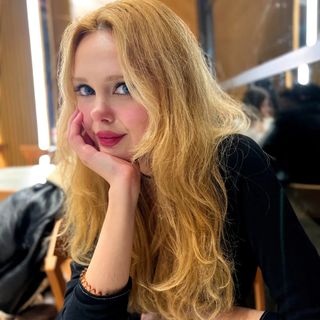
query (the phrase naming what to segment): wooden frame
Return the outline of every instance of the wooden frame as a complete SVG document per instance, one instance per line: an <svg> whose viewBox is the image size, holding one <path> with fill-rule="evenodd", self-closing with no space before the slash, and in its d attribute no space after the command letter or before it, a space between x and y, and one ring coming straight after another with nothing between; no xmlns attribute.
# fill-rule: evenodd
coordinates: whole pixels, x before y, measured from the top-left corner
<svg viewBox="0 0 320 320"><path fill-rule="evenodd" d="M264 287L264 283L262 273L260 268L257 268L257 271L253 285L254 297L255 304L255 308L262 311L266 310L266 304Z"/></svg>
<svg viewBox="0 0 320 320"><path fill-rule="evenodd" d="M70 279L71 275L70 264L70 259L63 254L63 250L59 247L60 243L58 237L59 232L62 220L57 220L51 235L48 249L44 264L44 270L46 273L49 283L52 292L55 300L55 304L58 311L62 309L64 301L64 295L66 287L66 282Z"/></svg>

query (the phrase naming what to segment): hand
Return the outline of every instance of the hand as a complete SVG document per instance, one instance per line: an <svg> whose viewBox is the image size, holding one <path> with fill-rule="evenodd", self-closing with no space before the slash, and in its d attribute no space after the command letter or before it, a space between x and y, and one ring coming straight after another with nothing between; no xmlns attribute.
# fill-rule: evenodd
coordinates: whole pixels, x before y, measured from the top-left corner
<svg viewBox="0 0 320 320"><path fill-rule="evenodd" d="M235 320L233 319L242 320L259 320L261 317L264 311L260 311L252 309L245 308L239 307L233 307L231 311L220 314L216 319L217 320Z"/></svg>
<svg viewBox="0 0 320 320"><path fill-rule="evenodd" d="M71 147L76 153L83 164L105 179L109 184L111 188L116 185L123 188L123 184L130 185L135 194L138 194L140 189L140 173L139 166L137 165L98 150L86 132L83 135L83 124L82 126L83 117L82 113L77 110L71 117L68 124L68 141Z"/></svg>
<svg viewBox="0 0 320 320"><path fill-rule="evenodd" d="M221 314L216 318L214 319L219 320L233 320L235 319L240 320L259 320L264 312L262 311L238 307L234 307L231 311ZM141 316L141 320L153 320L157 319L155 315L149 314L142 314Z"/></svg>
<svg viewBox="0 0 320 320"><path fill-rule="evenodd" d="M154 315L150 314L142 314L141 316L141 320L155 320L156 318Z"/></svg>

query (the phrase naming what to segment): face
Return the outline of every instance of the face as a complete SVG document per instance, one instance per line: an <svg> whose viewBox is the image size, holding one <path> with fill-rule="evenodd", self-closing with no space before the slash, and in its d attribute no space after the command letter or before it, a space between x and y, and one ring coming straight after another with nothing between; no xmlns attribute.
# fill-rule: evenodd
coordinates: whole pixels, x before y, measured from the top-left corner
<svg viewBox="0 0 320 320"><path fill-rule="evenodd" d="M273 110L270 104L270 102L268 98L265 98L262 103L260 107L260 110L263 117L272 117L273 115Z"/></svg>
<svg viewBox="0 0 320 320"><path fill-rule="evenodd" d="M73 84L77 97L77 107L83 114L83 125L84 129L96 145L100 151L105 152L114 156L130 161L132 156L132 150L140 141L146 130L148 123L148 116L144 107L133 99L124 81L122 69L118 60L118 55L111 31L100 30L87 35L81 41L76 51L73 79Z"/></svg>

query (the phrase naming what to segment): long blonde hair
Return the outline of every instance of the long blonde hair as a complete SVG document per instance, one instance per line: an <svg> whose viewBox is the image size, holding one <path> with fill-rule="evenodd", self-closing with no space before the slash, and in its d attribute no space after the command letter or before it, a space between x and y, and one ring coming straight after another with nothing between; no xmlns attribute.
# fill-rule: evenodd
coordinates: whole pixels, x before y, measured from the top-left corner
<svg viewBox="0 0 320 320"><path fill-rule="evenodd" d="M217 314L230 308L233 302L232 264L225 249L223 228L227 205L226 191L221 174L221 142L228 136L241 130L245 119L238 104L221 90L209 72L202 53L195 38L183 21L164 5L154 0L120 0L108 4L69 26L65 32L61 45L59 80L62 104L58 127L58 159L70 187L66 186L67 193L65 223L71 257L80 264L88 264L106 213L108 185L104 180L82 164L70 150L66 140L67 122L76 107L76 103L71 81L76 48L85 34L105 29L112 30L126 83L134 99L145 106L149 116L149 126L141 142L137 147L132 160L146 158L152 170L152 179L143 178L137 211L131 270L133 285L129 306L132 311L155 313L160 319L191 320L213 319Z"/></svg>

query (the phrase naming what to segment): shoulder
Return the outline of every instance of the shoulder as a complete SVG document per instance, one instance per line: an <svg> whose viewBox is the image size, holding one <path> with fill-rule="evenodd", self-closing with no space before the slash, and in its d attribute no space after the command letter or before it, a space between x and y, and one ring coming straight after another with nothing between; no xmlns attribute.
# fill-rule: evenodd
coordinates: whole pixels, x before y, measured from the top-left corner
<svg viewBox="0 0 320 320"><path fill-rule="evenodd" d="M223 140L220 147L220 161L221 167L225 175L232 174L251 176L257 175L270 169L271 165L269 156L265 153L257 143L250 138L240 134L232 135Z"/></svg>

